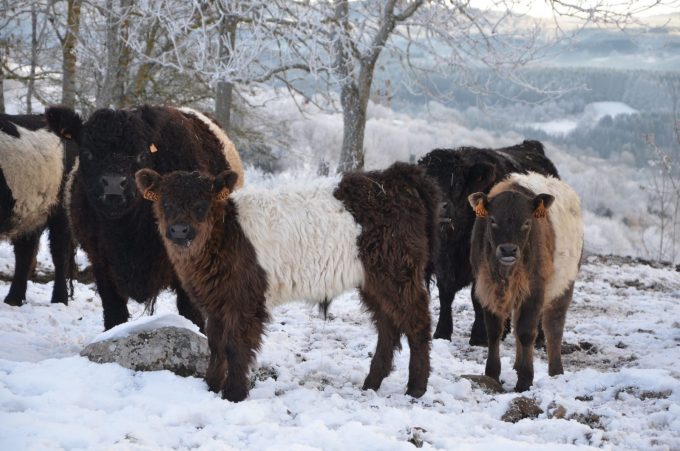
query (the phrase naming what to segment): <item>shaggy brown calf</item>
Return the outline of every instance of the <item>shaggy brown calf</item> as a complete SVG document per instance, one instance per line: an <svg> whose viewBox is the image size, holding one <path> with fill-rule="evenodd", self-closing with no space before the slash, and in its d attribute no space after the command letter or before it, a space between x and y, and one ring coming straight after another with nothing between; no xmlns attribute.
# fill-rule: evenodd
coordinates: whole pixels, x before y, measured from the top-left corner
<svg viewBox="0 0 680 451"><path fill-rule="evenodd" d="M427 265L436 248L436 226L439 203L439 189L418 167L397 163L384 172L348 173L340 179L323 179L315 182L268 189L249 186L232 194L236 174L228 170L215 177L179 171L162 176L152 170L140 170L136 176L137 185L146 198L154 201L154 210L167 252L186 291L207 317L207 332L211 355L206 380L211 391L222 391L223 397L231 401L242 401L248 394L247 372L260 346L270 308L280 303L302 299L317 303L359 286L361 300L370 312L378 330L377 348L363 388L377 390L391 370L394 350L400 347L400 335L406 335L411 350L407 394L418 398L425 392L430 370L430 326L429 297L426 287Z"/></svg>
<svg viewBox="0 0 680 451"><path fill-rule="evenodd" d="M488 337L488 352L485 374L498 381L501 369L499 347L505 321L512 314L516 343L516 358L514 367L518 375L515 391L526 391L533 383L533 351L540 319L546 339L550 376L562 374L561 345L566 312L572 298L574 285L579 269L583 243L583 228L579 197L568 185L555 178L533 173L523 174L512 174L509 178L493 187L488 196L483 193L475 193L468 197L477 217L473 229L471 248L471 263L475 280L475 291L483 308Z"/></svg>
<svg viewBox="0 0 680 451"><path fill-rule="evenodd" d="M469 207L467 199L470 194L478 192L488 193L492 187L512 173L525 173L531 171L560 178L555 167L545 154L542 143L535 141L523 141L522 143L508 147L493 149L470 147L463 147L455 149L436 149L423 156L418 163L431 176L436 179L443 193L443 200L446 204L443 213L446 220L441 226L439 232L440 250L435 259L435 265L440 305L439 318L433 337L450 340L453 329L451 306L456 293L473 282L472 271L470 265L470 238L475 218ZM484 324L483 310L475 296L473 287L471 291L475 317L471 330L469 344L477 346L487 346L487 339Z"/></svg>

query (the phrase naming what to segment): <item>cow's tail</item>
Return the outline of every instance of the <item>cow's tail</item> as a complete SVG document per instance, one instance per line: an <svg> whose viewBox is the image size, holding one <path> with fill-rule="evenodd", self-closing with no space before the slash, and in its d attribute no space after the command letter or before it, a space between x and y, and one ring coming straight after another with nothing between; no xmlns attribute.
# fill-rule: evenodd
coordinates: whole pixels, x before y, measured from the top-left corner
<svg viewBox="0 0 680 451"><path fill-rule="evenodd" d="M423 170L419 179L415 187L419 194L425 208L426 218L426 233L428 244L428 258L425 270L425 284L428 289L428 292L435 272L435 263L439 250L439 233L438 229L442 195L439 187L435 180L426 174Z"/></svg>

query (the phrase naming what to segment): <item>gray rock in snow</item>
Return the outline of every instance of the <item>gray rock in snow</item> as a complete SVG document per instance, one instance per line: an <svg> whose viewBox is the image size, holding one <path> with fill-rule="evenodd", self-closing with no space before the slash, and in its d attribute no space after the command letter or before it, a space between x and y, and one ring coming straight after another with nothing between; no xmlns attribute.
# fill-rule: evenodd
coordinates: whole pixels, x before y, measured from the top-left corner
<svg viewBox="0 0 680 451"><path fill-rule="evenodd" d="M488 394L496 394L503 393L504 391L502 386L499 382L492 378L484 375L460 375L461 378L467 379L475 386L479 388L484 392Z"/></svg>
<svg viewBox="0 0 680 451"><path fill-rule="evenodd" d="M157 329L141 331L124 337L101 341L89 344L79 353L95 363L117 363L127 368L139 371L147 371L168 370L181 376L194 376L204 378L207 368L210 354L207 339L200 335L188 329L175 327L162 327Z"/></svg>
<svg viewBox="0 0 680 451"><path fill-rule="evenodd" d="M538 405L535 399L522 396L518 396L512 400L508 409L501 417L502 421L515 423L526 418L536 418L544 412Z"/></svg>

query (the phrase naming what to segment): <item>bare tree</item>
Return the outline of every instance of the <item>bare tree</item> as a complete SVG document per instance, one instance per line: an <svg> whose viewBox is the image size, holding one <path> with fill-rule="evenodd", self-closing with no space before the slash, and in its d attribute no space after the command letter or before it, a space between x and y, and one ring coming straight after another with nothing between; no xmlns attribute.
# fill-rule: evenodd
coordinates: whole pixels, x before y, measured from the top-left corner
<svg viewBox="0 0 680 451"><path fill-rule="evenodd" d="M659 0L636 2L628 0L614 4L610 1L574 2L556 0L550 1L555 25L549 34L545 21L527 16L533 3L520 0L500 0L491 2L491 8L482 11L466 0L458 0L355 2L337 0L331 4L322 1L314 4L321 10L334 7L333 20L327 21L334 34L333 48L335 79L339 85L344 125L339 170L362 169L364 159L363 141L368 101L377 60L384 57L401 63L403 74L402 80L407 87L440 99L448 93L430 91L435 84L427 82L431 77L445 75L481 94L488 92L488 86L478 78L478 68L483 67L523 88L535 91L547 96L563 93L567 87L536 86L522 78L522 72L518 69L539 58L556 43L569 38L586 26L595 23L623 28L636 21L636 14L664 3ZM570 29L561 27L559 19L571 19Z"/></svg>
<svg viewBox="0 0 680 451"><path fill-rule="evenodd" d="M658 230L657 242L651 243L653 249L648 248L651 258L660 261L665 261L677 262L680 242L680 116L678 110L680 103L680 84L674 80L669 80L667 88L672 104L672 110L674 142L670 147L662 147L656 144L654 134L647 134L643 136L650 155L650 172L647 185L643 187L649 194L648 211L656 223Z"/></svg>
<svg viewBox="0 0 680 451"><path fill-rule="evenodd" d="M80 27L81 10L82 0L67 0L67 14L66 31L61 41L62 43L62 98L61 103L64 105L74 107L76 102L76 85L77 55L76 48Z"/></svg>

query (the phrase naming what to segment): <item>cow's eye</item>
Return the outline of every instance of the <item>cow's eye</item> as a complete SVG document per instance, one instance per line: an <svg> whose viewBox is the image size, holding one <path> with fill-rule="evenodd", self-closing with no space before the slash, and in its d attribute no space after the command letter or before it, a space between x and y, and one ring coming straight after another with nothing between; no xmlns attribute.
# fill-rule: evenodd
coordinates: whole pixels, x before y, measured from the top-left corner
<svg viewBox="0 0 680 451"><path fill-rule="evenodd" d="M490 224L492 228L497 228L498 226L497 222L496 222L495 218L491 217L489 217Z"/></svg>
<svg viewBox="0 0 680 451"><path fill-rule="evenodd" d="M138 164L143 164L147 162L150 156L150 154L148 151L144 151L137 155L136 160Z"/></svg>
<svg viewBox="0 0 680 451"><path fill-rule="evenodd" d="M531 223L531 221L530 220L526 220L522 226L522 230L526 230L530 227Z"/></svg>
<svg viewBox="0 0 680 451"><path fill-rule="evenodd" d="M206 214L208 207L206 204L198 204L200 205L196 206L194 210L197 217L201 218Z"/></svg>
<svg viewBox="0 0 680 451"><path fill-rule="evenodd" d="M84 150L81 150L81 154L82 158L88 161L89 161L93 160L94 156L93 157L93 153L86 149L82 149Z"/></svg>

